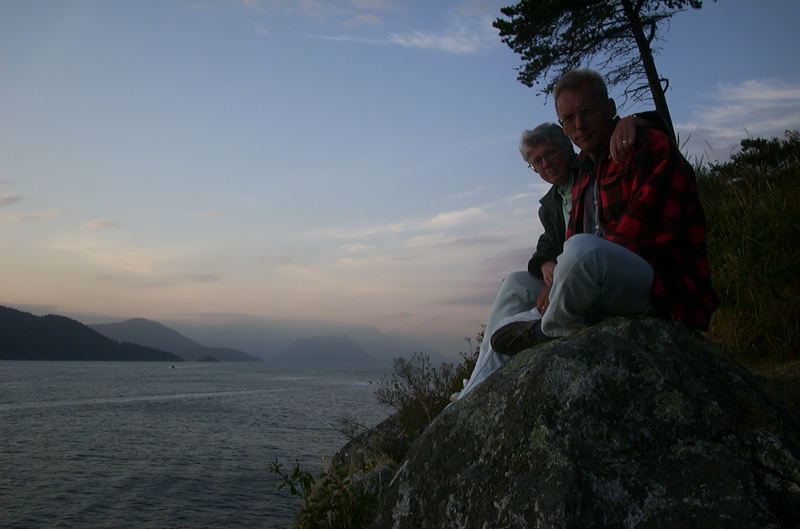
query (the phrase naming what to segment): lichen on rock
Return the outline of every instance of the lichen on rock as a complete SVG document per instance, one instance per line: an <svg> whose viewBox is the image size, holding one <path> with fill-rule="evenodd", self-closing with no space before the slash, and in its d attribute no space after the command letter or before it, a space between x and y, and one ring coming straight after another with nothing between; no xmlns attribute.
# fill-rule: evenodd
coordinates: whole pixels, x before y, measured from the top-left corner
<svg viewBox="0 0 800 529"><path fill-rule="evenodd" d="M558 339L519 354L466 396L447 408L416 440L382 496L373 528L520 528L796 528L800 519L800 443L796 424L761 392L751 374L723 356L715 345L683 327L660 320L614 318L567 338Z"/></svg>

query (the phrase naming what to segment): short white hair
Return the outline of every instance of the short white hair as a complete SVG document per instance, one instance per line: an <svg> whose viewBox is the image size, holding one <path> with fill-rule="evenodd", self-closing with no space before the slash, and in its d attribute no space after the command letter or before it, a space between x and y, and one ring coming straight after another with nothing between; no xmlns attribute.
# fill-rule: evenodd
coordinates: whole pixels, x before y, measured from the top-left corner
<svg viewBox="0 0 800 529"><path fill-rule="evenodd" d="M555 86L553 91L554 101L557 101L558 97L563 90L569 88L576 88L585 84L589 84L603 100L608 99L608 91L607 86L602 76L594 70L586 69L579 69L566 72L560 77Z"/></svg>
<svg viewBox="0 0 800 529"><path fill-rule="evenodd" d="M570 139L564 134L563 130L559 125L552 123L543 123L531 130L527 130L522 133L519 150L524 160L528 162L528 158L532 149L542 143L548 143L562 151L566 156L570 156L574 154L574 150Z"/></svg>

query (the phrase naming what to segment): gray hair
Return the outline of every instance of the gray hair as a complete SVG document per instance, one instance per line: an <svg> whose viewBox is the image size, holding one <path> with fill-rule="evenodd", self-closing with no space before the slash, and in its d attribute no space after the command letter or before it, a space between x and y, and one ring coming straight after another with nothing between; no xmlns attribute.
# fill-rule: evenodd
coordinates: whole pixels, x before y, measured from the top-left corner
<svg viewBox="0 0 800 529"><path fill-rule="evenodd" d="M587 69L569 71L561 75L554 88L553 92L554 102L557 101L559 95L563 90L568 88L573 89L588 83L603 100L608 99L608 92L606 84L601 75L595 71Z"/></svg>
<svg viewBox="0 0 800 529"><path fill-rule="evenodd" d="M522 133L519 150L524 160L528 163L528 157L532 149L542 143L548 143L563 151L566 156L570 156L575 155L571 141L564 133L561 127L552 123L543 123L531 130L527 130Z"/></svg>

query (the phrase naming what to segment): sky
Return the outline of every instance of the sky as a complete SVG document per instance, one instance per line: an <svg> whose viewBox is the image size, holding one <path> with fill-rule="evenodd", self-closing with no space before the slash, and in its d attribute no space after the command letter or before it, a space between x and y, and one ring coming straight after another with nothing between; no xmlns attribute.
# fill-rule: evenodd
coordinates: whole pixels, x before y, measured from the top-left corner
<svg viewBox="0 0 800 529"><path fill-rule="evenodd" d="M515 80L520 60L500 39L490 24L508 0L443 0L434 2L381 0L0 0L0 304L38 313L59 313L92 323L143 317L159 321L215 324L288 320L362 326L425 340L450 353L481 328L502 276L525 267L542 228L535 212L547 187L528 169L517 151L520 132L555 118L552 99ZM796 0L707 0L702 9L676 14L664 31L656 60L660 75L670 78L669 107L687 158L703 161L726 160L743 136L774 136L800 126L800 38L796 29L800 6ZM620 113L651 109L651 103L627 103Z"/></svg>

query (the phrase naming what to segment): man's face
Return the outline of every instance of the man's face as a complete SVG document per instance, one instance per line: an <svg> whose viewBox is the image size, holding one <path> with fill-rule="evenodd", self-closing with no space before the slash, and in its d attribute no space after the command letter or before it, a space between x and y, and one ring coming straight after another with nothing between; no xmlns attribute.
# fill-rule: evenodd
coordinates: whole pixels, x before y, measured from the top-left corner
<svg viewBox="0 0 800 529"><path fill-rule="evenodd" d="M582 150L593 156L607 150L614 125L613 119L616 114L616 108L613 100L604 98L587 82L574 88L567 88L561 91L556 102L556 109L565 134Z"/></svg>
<svg viewBox="0 0 800 529"><path fill-rule="evenodd" d="M539 174L543 180L553 185L562 185L567 182L569 175L569 160L565 152L548 142L542 142L531 148L528 154L528 162L535 172Z"/></svg>

